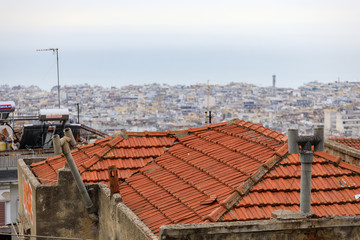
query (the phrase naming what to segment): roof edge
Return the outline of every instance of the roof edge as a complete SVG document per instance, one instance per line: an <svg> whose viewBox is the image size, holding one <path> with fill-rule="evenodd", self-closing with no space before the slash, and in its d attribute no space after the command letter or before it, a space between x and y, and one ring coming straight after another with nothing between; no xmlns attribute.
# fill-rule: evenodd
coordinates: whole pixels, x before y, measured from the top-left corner
<svg viewBox="0 0 360 240"><path fill-rule="evenodd" d="M339 157L336 157L325 152L315 152L315 156L316 155L325 159L328 161L329 161L337 167L345 168L345 169L358 173L360 173L360 167L356 165L349 163L343 160Z"/></svg>
<svg viewBox="0 0 360 240"><path fill-rule="evenodd" d="M112 219L114 222L119 220L115 218L120 217L125 218L135 226L140 233L141 231L141 235L151 240L158 240L158 238L144 222L122 201L122 196L118 193L111 196L110 191L111 193L110 188L106 185L102 183L96 183L99 187L99 191L106 196L107 201L109 201L110 205L114 208L112 208L114 212L113 214L117 214L117 217L114 218L116 219Z"/></svg>
<svg viewBox="0 0 360 240"><path fill-rule="evenodd" d="M263 220L238 221L230 222L203 223L191 224L164 225L159 228L159 239L185 239L194 236L199 236L200 232L203 238L208 237L214 239L215 235L219 237L218 239L225 236L224 234L235 234L239 236L242 234L258 234L257 236L261 236L260 234L282 232L292 230L304 231L308 232L312 229L324 229L324 231L330 230L333 228L338 228L347 227L358 228L360 218L359 214L354 216L339 216L328 218L316 218L288 220L269 219ZM353 231L353 237L356 238L357 231ZM280 237L275 235L274 239ZM290 238L292 233L289 233Z"/></svg>
<svg viewBox="0 0 360 240"><path fill-rule="evenodd" d="M329 139L326 139L324 143L326 148L327 147L343 153L351 156L356 158L360 158L360 150L353 148Z"/></svg>

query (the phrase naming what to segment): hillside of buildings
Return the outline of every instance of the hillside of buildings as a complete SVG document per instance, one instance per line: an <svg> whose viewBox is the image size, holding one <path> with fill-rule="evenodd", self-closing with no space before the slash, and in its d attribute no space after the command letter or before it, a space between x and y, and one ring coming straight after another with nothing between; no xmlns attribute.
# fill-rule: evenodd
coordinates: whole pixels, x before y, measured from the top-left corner
<svg viewBox="0 0 360 240"><path fill-rule="evenodd" d="M211 111L212 123L230 120L236 118L261 124L274 130L285 133L289 128L300 128L301 132L306 134L311 132L314 125L325 124L326 136L358 137L360 132L360 112L359 108L360 96L360 82L341 82L323 83L312 81L296 89L284 88L262 87L246 83L233 83L225 85L194 85L190 86L182 85L152 84L105 88L100 86L80 85L66 86L60 87L61 107L69 110L75 123L78 117L77 106L79 103L79 110L80 122L96 129L109 133L124 129L128 131L157 131L182 129L201 126L208 121L204 112ZM18 86L0 85L0 101L14 101L16 105L15 116L37 115L40 108L58 108L57 86L50 91L46 91L37 86Z"/></svg>

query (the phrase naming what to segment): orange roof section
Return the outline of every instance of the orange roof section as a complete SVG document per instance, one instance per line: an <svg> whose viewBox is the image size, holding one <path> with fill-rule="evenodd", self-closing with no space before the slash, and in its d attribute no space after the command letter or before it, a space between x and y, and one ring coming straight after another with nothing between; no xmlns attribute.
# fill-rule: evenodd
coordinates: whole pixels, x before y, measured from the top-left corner
<svg viewBox="0 0 360 240"><path fill-rule="evenodd" d="M120 135L116 135L107 137L85 146L80 146L76 149L71 151L73 157L76 165L80 171L83 181L89 183L102 182L109 185L109 177L108 168L114 164L117 168L119 179L122 181L130 176L150 162L155 158L163 154L168 147L172 146L176 138L175 133L171 132L147 132L143 133L127 133L127 139ZM57 181L57 170L65 166L66 158L62 155L48 158L44 161L31 164L32 170L42 184L53 183Z"/></svg>
<svg viewBox="0 0 360 240"><path fill-rule="evenodd" d="M258 125L238 120L231 123L193 129L189 129L189 135L178 138L178 142L165 153L143 168L120 185L120 192L124 202L156 235L161 225L168 224L175 224L198 223L209 221L216 221L227 210L222 206L223 202L232 201L229 197L251 177L255 180L258 176L259 168L264 167L271 168L287 151L286 136Z"/></svg>
<svg viewBox="0 0 360 240"><path fill-rule="evenodd" d="M331 138L328 140L331 140L344 145L355 149L360 150L360 139L358 138Z"/></svg>
<svg viewBox="0 0 360 240"><path fill-rule="evenodd" d="M286 136L259 125L239 120L231 121L177 132L137 133L127 133L131 137L126 140L121 136L109 137L73 151L73 156L85 182L103 182L108 184L107 166L116 165L120 176L124 180L120 185L120 193L125 204L151 229L154 234L158 234L161 225L265 219L269 219L273 210L286 209L299 212L300 204L300 167L299 154L288 154L288 145ZM350 215L360 215L360 168L345 162L325 152L316 152L314 156L312 171L312 188L311 211L319 217ZM63 166L65 161L63 157L53 157L43 162L30 165L34 172L40 179L42 183L56 181L56 170Z"/></svg>
<svg viewBox="0 0 360 240"><path fill-rule="evenodd" d="M235 205L232 209L228 211L221 217L220 221L250 220L263 219L269 219L273 211L279 209L285 209L298 212L300 209L300 184L301 168L299 158L299 154L289 154L272 170L264 176L262 180L251 189L248 194L244 195ZM339 159L324 152L319 152L314 154L314 161L312 167L311 212L318 217L323 217L347 215L360 215L360 205L356 195L360 193L360 168L342 161L338 164Z"/></svg>
<svg viewBox="0 0 360 240"><path fill-rule="evenodd" d="M231 221L241 221L263 219L269 219L273 211L279 209L286 209L299 212L300 206L300 180L301 168L298 154L288 154L287 137L258 125L242 121L235 122L215 127L206 127L190 135L179 138L179 143L172 147L165 153L143 168L120 185L120 192L126 205L152 230L154 234L158 234L160 225L171 224L182 224ZM344 162L338 158L323 152L315 153L312 171L313 180L312 189L312 204L311 211L319 217L347 215L360 215L360 199L355 198L360 192L360 168Z"/></svg>

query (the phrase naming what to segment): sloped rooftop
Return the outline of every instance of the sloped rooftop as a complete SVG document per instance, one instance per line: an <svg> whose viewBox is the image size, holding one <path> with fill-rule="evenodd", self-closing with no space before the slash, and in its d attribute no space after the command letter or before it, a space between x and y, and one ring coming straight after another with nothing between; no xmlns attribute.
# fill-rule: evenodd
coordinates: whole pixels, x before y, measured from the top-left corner
<svg viewBox="0 0 360 240"><path fill-rule="evenodd" d="M360 150L360 139L358 138L331 138L328 140L331 140L344 145L355 149Z"/></svg>
<svg viewBox="0 0 360 240"><path fill-rule="evenodd" d="M242 121L236 121L231 124L226 123L208 127L189 130L189 135L179 138L179 143L172 147L164 154L143 168L136 174L127 179L119 188L124 202L156 235L160 226L166 224L175 224L198 223L215 220L219 208L223 208L220 204L224 201L251 176L257 174L259 167L272 161L285 153L283 149L287 149L286 141L288 137L258 125Z"/></svg>
<svg viewBox="0 0 360 240"><path fill-rule="evenodd" d="M239 197L239 200L231 210L226 212L219 220L224 221L269 219L273 211L279 209L285 209L298 212L300 209L300 184L301 168L299 158L299 154L291 154L279 162L277 166L267 173L260 182L252 187L248 194ZM314 161L312 167L312 179L311 212L315 213L317 217L322 217L348 215L360 215L360 207L359 200L356 196L360 193L360 168L342 161L338 158L323 152L314 153Z"/></svg>
<svg viewBox="0 0 360 240"><path fill-rule="evenodd" d="M194 223L253 220L258 219L269 219L273 210L286 209L299 212L300 204L300 167L299 154L288 154L287 136L258 125L238 120L177 132L176 134L170 132L154 133L127 133L129 138L125 139L121 136L108 137L89 146L82 147L72 152L77 165L85 182L103 182L108 184L107 166L117 165L119 176L123 181L120 185L120 193L124 202L151 230L154 234L158 234L160 225ZM323 152L316 152L312 169L312 202L311 211L319 217L349 215L360 215L360 168L343 161L339 158ZM64 166L65 158L58 156L36 164L30 166L43 184L56 181L56 170Z"/></svg>
<svg viewBox="0 0 360 240"><path fill-rule="evenodd" d="M174 132L144 132L142 133L127 133L125 137L118 135L111 136L98 140L94 143L84 146L80 146L76 149L71 151L72 155L77 166L80 171L83 181L87 183L102 182L109 185L109 178L108 167L113 165L117 168L119 179L123 180L130 176L155 158L163 154L168 147L172 146L176 138ZM57 170L61 168L65 165L66 159L62 154L57 156L52 157L40 162L31 164L32 170L42 184L53 183L57 181Z"/></svg>
<svg viewBox="0 0 360 240"><path fill-rule="evenodd" d="M242 121L236 121L231 124L207 128L179 139L179 143L172 147L164 154L143 168L120 185L120 192L126 205L157 235L161 225L232 221L243 221L261 219L269 219L273 211L279 209L286 209L298 212L300 208L300 180L301 168L298 154L288 154L287 137L260 126ZM338 158L323 152L314 154L314 162L312 170L312 204L311 211L319 217L349 215L360 215L360 199L356 197L360 192L360 168L342 161Z"/></svg>

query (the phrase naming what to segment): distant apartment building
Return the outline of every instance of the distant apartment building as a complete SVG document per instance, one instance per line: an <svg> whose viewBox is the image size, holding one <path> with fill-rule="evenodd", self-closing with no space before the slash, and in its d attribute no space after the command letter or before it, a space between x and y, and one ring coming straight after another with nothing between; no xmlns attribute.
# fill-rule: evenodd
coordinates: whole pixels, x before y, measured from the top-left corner
<svg viewBox="0 0 360 240"><path fill-rule="evenodd" d="M258 108L257 103L256 101L250 100L245 100L247 101L243 101L243 108L248 110L251 109L256 109Z"/></svg>
<svg viewBox="0 0 360 240"><path fill-rule="evenodd" d="M325 134L330 135L351 136L355 134L360 133L360 111L350 110L341 110L343 111L332 109L327 109L325 110L324 111L324 122Z"/></svg>

